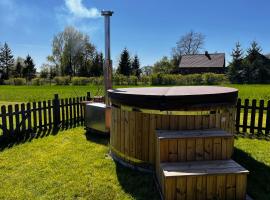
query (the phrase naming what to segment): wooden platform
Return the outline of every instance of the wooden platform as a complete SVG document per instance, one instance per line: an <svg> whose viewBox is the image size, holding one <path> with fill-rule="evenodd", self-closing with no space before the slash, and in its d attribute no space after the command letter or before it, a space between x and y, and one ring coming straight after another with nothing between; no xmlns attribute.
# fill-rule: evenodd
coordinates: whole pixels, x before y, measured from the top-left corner
<svg viewBox="0 0 270 200"><path fill-rule="evenodd" d="M161 175L160 179L161 183L160 183L164 199L170 200L179 199L189 200L198 199L230 199L237 199L242 200L246 198L246 182L248 171L238 164L232 160L220 160L218 161L196 161L192 162L170 163L161 163L160 165Z"/></svg>

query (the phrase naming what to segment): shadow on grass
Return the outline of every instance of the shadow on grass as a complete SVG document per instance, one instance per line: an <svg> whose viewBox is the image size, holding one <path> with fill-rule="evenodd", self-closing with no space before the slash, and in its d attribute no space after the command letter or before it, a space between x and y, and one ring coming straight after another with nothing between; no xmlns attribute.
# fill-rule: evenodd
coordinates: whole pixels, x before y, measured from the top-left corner
<svg viewBox="0 0 270 200"><path fill-rule="evenodd" d="M23 132L17 133L12 134L8 136L0 135L0 151L4 151L5 149L12 148L13 146L22 144L27 142L31 142L33 139L37 139L46 137L52 135L56 135L61 131L67 130L72 128L79 127L74 125L75 126L71 126L67 127L67 126L59 128L55 128L39 129L35 131L28 131L24 133Z"/></svg>
<svg viewBox="0 0 270 200"><path fill-rule="evenodd" d="M256 160L248 154L240 149L236 148L235 149L233 159L244 167L250 171L250 173L248 176L248 182L247 191L249 195L255 199L262 199L269 200L270 198L270 167Z"/></svg>
<svg viewBox="0 0 270 200"><path fill-rule="evenodd" d="M93 142L97 144L105 145L108 146L109 144L110 139L110 135L91 130L87 130L85 134L87 140Z"/></svg>
<svg viewBox="0 0 270 200"><path fill-rule="evenodd" d="M119 182L125 192L131 195L134 199L139 200L150 200L148 199L155 200L155 199L159 200L160 198L153 176L153 174L138 171L125 167L120 164L116 162L116 171L118 179Z"/></svg>

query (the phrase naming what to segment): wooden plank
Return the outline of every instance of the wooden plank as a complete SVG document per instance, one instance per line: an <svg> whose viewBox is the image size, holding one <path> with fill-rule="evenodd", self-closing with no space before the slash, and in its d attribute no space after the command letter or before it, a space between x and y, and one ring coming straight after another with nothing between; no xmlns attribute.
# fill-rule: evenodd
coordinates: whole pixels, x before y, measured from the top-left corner
<svg viewBox="0 0 270 200"><path fill-rule="evenodd" d="M267 104L267 108L266 119L266 127L265 134L268 135L270 134L270 99Z"/></svg>
<svg viewBox="0 0 270 200"><path fill-rule="evenodd" d="M32 106L33 112L32 110L33 114L33 131L36 132L37 130L38 125L37 122L37 106L35 101L34 103L33 101Z"/></svg>
<svg viewBox="0 0 270 200"><path fill-rule="evenodd" d="M117 126L117 130L116 137L117 135L116 140L116 149L119 151L121 151L121 111L118 107L117 112L117 124L116 122Z"/></svg>
<svg viewBox="0 0 270 200"><path fill-rule="evenodd" d="M229 174L228 176L227 174L226 181L226 198L232 200L234 200L236 196L235 197L236 191L236 182L235 178L236 179L235 175L233 175Z"/></svg>
<svg viewBox="0 0 270 200"><path fill-rule="evenodd" d="M201 129L202 127L202 116L201 115L197 115L196 117L195 115L195 129Z"/></svg>
<svg viewBox="0 0 270 200"><path fill-rule="evenodd" d="M52 127L52 108L51 105L52 107L51 100L48 100L48 117L49 129L53 128ZM62 116L64 116L63 111L62 109ZM62 108L63 110L63 107Z"/></svg>
<svg viewBox="0 0 270 200"><path fill-rule="evenodd" d="M169 130L170 128L170 116L168 115L162 115L162 118L161 121L162 119L161 123L162 127L160 127L164 130Z"/></svg>
<svg viewBox="0 0 270 200"><path fill-rule="evenodd" d="M154 164L155 162L155 154L156 144L155 139L156 141L155 131L156 123L155 125L156 121L156 117L154 115L150 115L150 121L149 125L150 123L149 130L149 159L150 163Z"/></svg>
<svg viewBox="0 0 270 200"><path fill-rule="evenodd" d="M175 139L173 140L169 140L168 149L169 149L168 152L169 153L168 157L168 161L171 162L176 162L178 158L177 140Z"/></svg>
<svg viewBox="0 0 270 200"><path fill-rule="evenodd" d="M155 115L156 119L156 129L161 130L162 128L162 115Z"/></svg>
<svg viewBox="0 0 270 200"><path fill-rule="evenodd" d="M253 99L252 102L251 116L250 125L250 133L254 134L255 121L256 111L256 99Z"/></svg>
<svg viewBox="0 0 270 200"><path fill-rule="evenodd" d="M187 139L187 161L191 161L195 160L196 156L195 158L195 151L196 153L195 147L196 149L195 143L195 139Z"/></svg>
<svg viewBox="0 0 270 200"><path fill-rule="evenodd" d="M80 101L78 97L76 99L76 108L77 114L76 112L77 117L76 122L79 126L80 122Z"/></svg>
<svg viewBox="0 0 270 200"><path fill-rule="evenodd" d="M226 176L224 175L219 175L215 178L217 178L217 199L222 200L226 200Z"/></svg>
<svg viewBox="0 0 270 200"><path fill-rule="evenodd" d="M29 103L26 104L27 116L27 131L32 132L32 117L31 114L32 116L31 112L32 114L31 109L31 104Z"/></svg>
<svg viewBox="0 0 270 200"><path fill-rule="evenodd" d="M208 129L209 128L210 116L208 115L203 115L202 118L202 122L203 120L202 124L202 128L204 129Z"/></svg>
<svg viewBox="0 0 270 200"><path fill-rule="evenodd" d="M196 138L196 154L195 152L196 156L195 156L196 158L195 159L199 161L199 160L203 160L204 158L204 142L202 138L198 138L197 140Z"/></svg>
<svg viewBox="0 0 270 200"><path fill-rule="evenodd" d="M214 138L213 141L213 159L216 160L220 160L222 157L222 149L221 149L222 147L221 142L221 138Z"/></svg>
<svg viewBox="0 0 270 200"><path fill-rule="evenodd" d="M177 200L186 200L187 186L187 181L186 179L188 178L184 177L177 177L176 189L177 193Z"/></svg>
<svg viewBox="0 0 270 200"><path fill-rule="evenodd" d="M210 112L209 121L209 128L215 128L216 126L216 114L211 114Z"/></svg>
<svg viewBox="0 0 270 200"><path fill-rule="evenodd" d="M246 195L247 179L247 175L245 174L239 174L237 175L236 176L236 199L239 200L245 199Z"/></svg>
<svg viewBox="0 0 270 200"><path fill-rule="evenodd" d="M82 103L83 99L82 101L82 97L79 98L80 106L80 121L82 126L84 123L84 118L83 111L84 107Z"/></svg>
<svg viewBox="0 0 270 200"><path fill-rule="evenodd" d="M77 123L77 118L76 114L77 116L76 105L76 99L74 98L72 99L73 109L73 123L75 127Z"/></svg>
<svg viewBox="0 0 270 200"><path fill-rule="evenodd" d="M141 143L142 147L142 160L147 161L149 161L149 145L148 147L149 143L149 127L150 115L145 113L144 113L142 117L143 117L142 126L142 145Z"/></svg>
<svg viewBox="0 0 270 200"><path fill-rule="evenodd" d="M44 126L45 131L47 128L47 108L46 101L43 101L43 112Z"/></svg>
<svg viewBox="0 0 270 200"><path fill-rule="evenodd" d="M135 146L136 158L141 159L142 157L142 114L138 112L136 112L136 130L135 134L136 132Z"/></svg>
<svg viewBox="0 0 270 200"><path fill-rule="evenodd" d="M210 175L206 177L207 181L207 199L215 199L216 195L216 193L217 181L216 176Z"/></svg>
<svg viewBox="0 0 270 200"><path fill-rule="evenodd" d="M15 106L15 114L16 128L16 134L19 134L20 132L20 119L19 110L19 106L17 103Z"/></svg>
<svg viewBox="0 0 270 200"><path fill-rule="evenodd" d="M13 109L12 105L9 105L8 108L8 112L9 126L9 130L11 135L15 134L14 133L14 129L13 114Z"/></svg>
<svg viewBox="0 0 270 200"><path fill-rule="evenodd" d="M26 117L25 108L25 104L23 104L25 103L21 104L22 121L21 128L22 133L25 133L26 129Z"/></svg>
<svg viewBox="0 0 270 200"><path fill-rule="evenodd" d="M6 114L7 114L6 110L6 106L2 105L4 106L1 106L1 110L2 120L2 125L3 135L7 136L8 133L7 128L7 121L6 116L7 118Z"/></svg>
<svg viewBox="0 0 270 200"><path fill-rule="evenodd" d="M130 129L129 122L130 122L129 115L130 112L126 111L124 113L124 137L125 141L124 148L125 155L130 156L130 146L129 142L130 140L130 136L129 127Z"/></svg>
<svg viewBox="0 0 270 200"><path fill-rule="evenodd" d="M231 158L232 154L233 154L234 146L234 138L232 137L233 138L227 139L227 147L226 147L228 159Z"/></svg>
<svg viewBox="0 0 270 200"><path fill-rule="evenodd" d="M240 123L240 119L241 109L241 99L238 99L237 104L236 119L236 132L239 133L240 131L240 126L239 128Z"/></svg>
<svg viewBox="0 0 270 200"><path fill-rule="evenodd" d="M179 124L179 130L183 130L187 129L187 116L182 115L178 117L179 121L178 126Z"/></svg>
<svg viewBox="0 0 270 200"><path fill-rule="evenodd" d="M264 105L264 100L260 100L259 110L258 123L258 134L262 134L262 129L263 119Z"/></svg>
<svg viewBox="0 0 270 200"><path fill-rule="evenodd" d="M66 97L65 101L65 105L64 103L65 107L64 105L65 109L65 120L66 120L65 124L66 128L69 127L69 109L68 104L68 100Z"/></svg>
<svg viewBox="0 0 270 200"><path fill-rule="evenodd" d="M73 116L72 102L72 100L73 99L69 98L69 119L70 117L69 122L69 124L72 128L73 124L73 120L72 122Z"/></svg>
<svg viewBox="0 0 270 200"><path fill-rule="evenodd" d="M41 131L43 129L42 124L43 126L42 113L42 104L39 100L38 105L38 109L37 107L38 111L38 122L39 120L38 126Z"/></svg>
<svg viewBox="0 0 270 200"><path fill-rule="evenodd" d="M245 99L244 108L243 123L243 132L246 133L247 132L247 128L248 116L248 111L249 103L249 99Z"/></svg>
<svg viewBox="0 0 270 200"><path fill-rule="evenodd" d="M226 153L228 153L227 150L227 142L228 138L222 138L221 141L221 147L222 145L221 150L222 152L221 153L222 157L221 155L221 159L226 160L224 159L228 159L231 157Z"/></svg>
<svg viewBox="0 0 270 200"><path fill-rule="evenodd" d="M190 176L192 177L187 177L187 200L192 200L196 199L196 188L197 186L196 181L196 177L194 176Z"/></svg>
<svg viewBox="0 0 270 200"><path fill-rule="evenodd" d="M136 154L135 153L135 142L136 136L135 138L136 134L135 133L136 129L135 112L130 112L129 115L130 122L129 123L130 128L129 131L130 139L129 137L130 141L129 140L130 148L130 156L134 158Z"/></svg>
<svg viewBox="0 0 270 200"><path fill-rule="evenodd" d="M188 117L187 115L187 129L189 130L193 130L195 127L195 117L193 115L189 115Z"/></svg>
<svg viewBox="0 0 270 200"><path fill-rule="evenodd" d="M206 138L204 141L204 159L207 160L212 160L213 158L213 139L209 138Z"/></svg>
<svg viewBox="0 0 270 200"><path fill-rule="evenodd" d="M215 124L216 128L221 128L221 117L220 110L216 110L216 126Z"/></svg>
<svg viewBox="0 0 270 200"><path fill-rule="evenodd" d="M186 152L187 148L186 143L186 139L178 139L178 161L186 161L187 159L187 150Z"/></svg>
<svg viewBox="0 0 270 200"><path fill-rule="evenodd" d="M169 152L169 144L168 140L164 139L162 140L160 140L160 160L161 164L163 162L167 162L169 159L168 154L169 156L168 150Z"/></svg>
<svg viewBox="0 0 270 200"><path fill-rule="evenodd" d="M207 184L207 181L206 176L197 176L197 180L196 195L196 200L205 200L206 198L207 186L206 188Z"/></svg>
<svg viewBox="0 0 270 200"><path fill-rule="evenodd" d="M170 130L178 130L178 125L179 121L178 123L179 119L178 121L178 116L174 115L171 115L170 118Z"/></svg>
<svg viewBox="0 0 270 200"><path fill-rule="evenodd" d="M61 99L60 103L61 107L61 116L62 128L64 128L65 120L65 112L64 99Z"/></svg>
<svg viewBox="0 0 270 200"><path fill-rule="evenodd" d="M176 198L176 179L173 177L169 178L166 178L165 181L165 199L172 200Z"/></svg>
<svg viewBox="0 0 270 200"><path fill-rule="evenodd" d="M121 110L120 113L120 121L121 125L119 126L121 126L120 133L120 150L123 154L125 151L125 111Z"/></svg>

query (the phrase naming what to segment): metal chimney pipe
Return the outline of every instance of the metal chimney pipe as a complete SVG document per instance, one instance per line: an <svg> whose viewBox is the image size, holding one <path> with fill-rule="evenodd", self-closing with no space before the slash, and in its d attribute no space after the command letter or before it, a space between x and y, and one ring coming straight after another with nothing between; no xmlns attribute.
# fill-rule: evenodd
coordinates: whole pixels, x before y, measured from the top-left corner
<svg viewBox="0 0 270 200"><path fill-rule="evenodd" d="M112 88L112 62L110 52L110 17L112 16L113 12L114 11L101 11L101 15L104 16L105 22L105 60L103 68L104 74L105 96L105 101L106 107L109 107L110 105L108 94L107 90Z"/></svg>

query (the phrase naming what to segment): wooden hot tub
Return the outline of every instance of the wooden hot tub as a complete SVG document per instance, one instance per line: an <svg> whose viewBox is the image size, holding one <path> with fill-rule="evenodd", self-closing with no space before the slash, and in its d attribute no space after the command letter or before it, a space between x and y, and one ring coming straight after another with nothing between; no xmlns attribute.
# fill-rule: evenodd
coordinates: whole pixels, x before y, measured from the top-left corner
<svg viewBox="0 0 270 200"><path fill-rule="evenodd" d="M155 163L155 130L159 129L166 130L194 130L216 128L224 130L232 134L234 133L235 108L238 92L236 89L226 87L206 86L182 86L178 87L159 87L137 88L127 88L108 90L112 105L111 132L110 147L111 145L111 153L114 158L131 166L137 166L152 169Z"/></svg>

